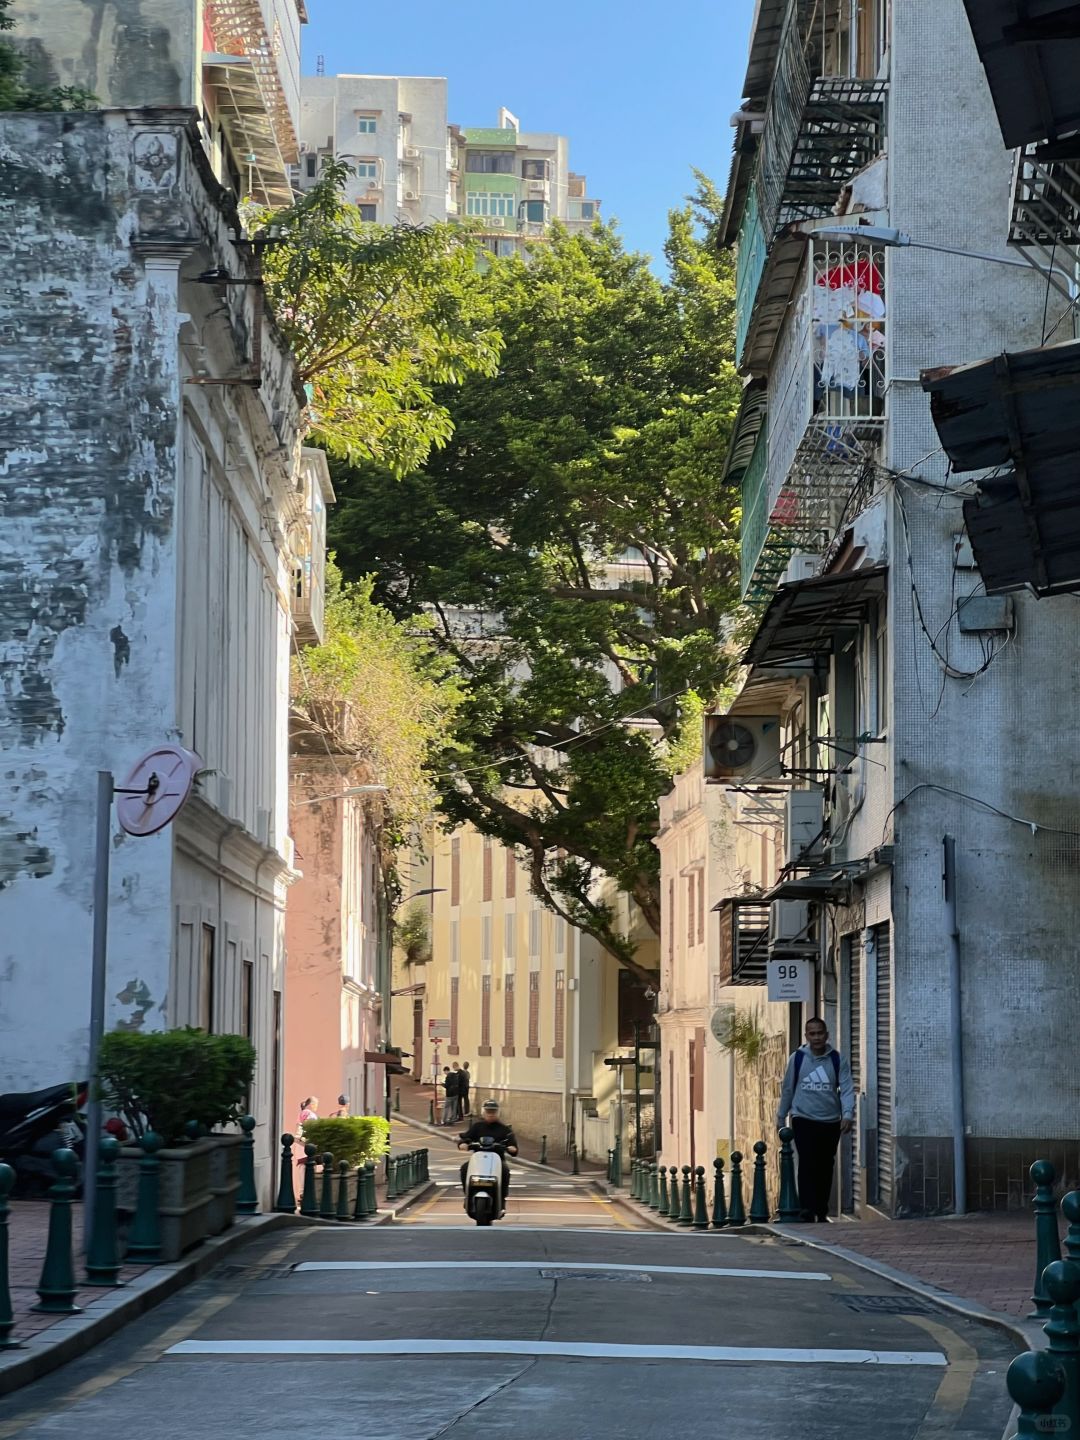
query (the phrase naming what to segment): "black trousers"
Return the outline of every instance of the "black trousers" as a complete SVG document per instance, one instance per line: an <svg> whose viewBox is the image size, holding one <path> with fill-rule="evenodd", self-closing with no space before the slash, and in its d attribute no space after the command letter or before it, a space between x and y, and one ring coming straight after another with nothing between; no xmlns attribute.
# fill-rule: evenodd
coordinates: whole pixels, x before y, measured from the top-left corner
<svg viewBox="0 0 1080 1440"><path fill-rule="evenodd" d="M800 1207L804 1218L825 1219L828 1213L835 1161L841 1133L841 1122L820 1122L793 1115L791 1122L798 1159L798 1187Z"/></svg>

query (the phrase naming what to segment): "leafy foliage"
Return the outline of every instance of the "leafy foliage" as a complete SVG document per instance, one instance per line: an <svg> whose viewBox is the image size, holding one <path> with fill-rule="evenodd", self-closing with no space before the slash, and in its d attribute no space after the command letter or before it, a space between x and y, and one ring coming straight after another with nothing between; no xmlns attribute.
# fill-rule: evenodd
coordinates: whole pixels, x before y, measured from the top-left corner
<svg viewBox="0 0 1080 1440"><path fill-rule="evenodd" d="M113 1031L102 1037L99 1071L104 1103L124 1118L136 1137L152 1129L171 1145L186 1140L186 1128L192 1121L207 1130L233 1123L243 1114L254 1073L257 1052L245 1037L234 1035L211 1035L196 1029L188 1028L162 1032Z"/></svg>
<svg viewBox="0 0 1080 1440"><path fill-rule="evenodd" d="M762 1026L758 1012L755 1008L748 1012L730 1011L723 1024L719 1038L721 1046L752 1066L757 1064L764 1055L768 1038Z"/></svg>
<svg viewBox="0 0 1080 1440"><path fill-rule="evenodd" d="M376 461L397 474L424 463L431 449L447 443L453 425L445 402L435 396L435 386L453 387L472 374L493 375L501 348L465 231L445 223L422 227L375 225L361 220L359 209L343 197L350 167L342 161L327 161L318 182L287 210L257 212L251 225L273 241L265 247L263 265L268 299L313 398L314 437L332 453L354 460Z"/></svg>
<svg viewBox="0 0 1080 1440"><path fill-rule="evenodd" d="M339 753L346 750L367 763L375 780L389 788L388 806L399 828L415 825L429 813L435 798L428 761L448 744L462 693L449 661L433 645L423 625L406 626L372 599L373 581L368 577L346 585L333 562L328 565L324 642L297 654L293 659L292 702L294 710Z"/></svg>
<svg viewBox="0 0 1080 1440"><path fill-rule="evenodd" d="M347 1116L306 1121L303 1127L303 1142L314 1144L320 1156L325 1153L332 1154L336 1165L344 1161L351 1167L376 1159L390 1151L390 1125L385 1119L375 1116Z"/></svg>
<svg viewBox="0 0 1080 1440"><path fill-rule="evenodd" d="M0 39L0 111L49 111L86 110L97 105L97 98L84 88L70 86L36 87L25 83L23 59L10 41ZM0 32L13 30L16 23L9 13L13 0L0 0Z"/></svg>
<svg viewBox="0 0 1080 1440"><path fill-rule="evenodd" d="M446 823L470 823L523 854L537 894L634 968L634 952L596 882L610 876L659 931L659 857L653 844L659 800L700 725L701 709L733 670L728 640L737 603L738 495L721 487L720 474L740 390L733 364L734 284L729 258L709 242L719 200L703 178L694 201L671 215L667 254L672 278L661 283L641 255L627 253L611 228L573 236L559 231L531 257L493 262L486 274L487 293L505 345L498 377L474 374L441 395L455 427L446 447L400 478L384 467L338 463L332 467L339 503L331 526L345 574L376 574L375 596L404 620L434 615L433 638L458 666L464 691L439 785Z"/></svg>
<svg viewBox="0 0 1080 1440"><path fill-rule="evenodd" d="M424 965L432 959L432 951L428 912L421 903L409 907L401 921L395 925L394 944L403 952L404 960L407 965Z"/></svg>

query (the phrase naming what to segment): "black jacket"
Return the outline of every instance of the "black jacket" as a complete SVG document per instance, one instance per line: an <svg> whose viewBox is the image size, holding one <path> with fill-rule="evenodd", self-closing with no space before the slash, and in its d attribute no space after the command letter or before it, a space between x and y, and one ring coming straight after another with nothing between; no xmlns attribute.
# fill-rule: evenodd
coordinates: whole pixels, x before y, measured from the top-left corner
<svg viewBox="0 0 1080 1440"><path fill-rule="evenodd" d="M459 1076L458 1072L451 1071L444 1075L443 1080L445 1094L448 1098L452 1098L460 1094L459 1083Z"/></svg>
<svg viewBox="0 0 1080 1440"><path fill-rule="evenodd" d="M458 1085L458 1093L464 1097L468 1095L470 1087L470 1074L463 1070L457 1073Z"/></svg>
<svg viewBox="0 0 1080 1440"><path fill-rule="evenodd" d="M460 1137L461 1142L476 1143L489 1136L497 1146L505 1148L512 1147L517 1149L517 1141L512 1128L498 1121L486 1122L478 1118Z"/></svg>

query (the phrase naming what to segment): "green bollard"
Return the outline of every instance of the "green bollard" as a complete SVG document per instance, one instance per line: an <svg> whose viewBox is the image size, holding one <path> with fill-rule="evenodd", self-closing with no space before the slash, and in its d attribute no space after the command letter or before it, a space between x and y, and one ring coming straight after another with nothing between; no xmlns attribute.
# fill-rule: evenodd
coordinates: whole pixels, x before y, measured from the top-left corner
<svg viewBox="0 0 1080 1440"><path fill-rule="evenodd" d="M757 1141L753 1147L755 1158L754 1163L750 1213L749 1218L752 1224L766 1224L769 1219L769 1209L767 1193L766 1156L768 1147L764 1141Z"/></svg>
<svg viewBox="0 0 1080 1440"><path fill-rule="evenodd" d="M397 1177L398 1163L396 1157L387 1156L387 1182L386 1197L388 1202L398 1198Z"/></svg>
<svg viewBox="0 0 1080 1440"><path fill-rule="evenodd" d="M655 1160L650 1163L650 1176L648 1206L652 1211L657 1211L659 1207L659 1180L658 1173L659 1167Z"/></svg>
<svg viewBox="0 0 1080 1440"><path fill-rule="evenodd" d="M617 1137L614 1149L613 1169L614 1173L613 1179L613 1183L616 1187L622 1189L623 1183L621 1137Z"/></svg>
<svg viewBox="0 0 1080 1440"><path fill-rule="evenodd" d="M1018 1440L1055 1433L1057 1429L1051 1418L1066 1389L1066 1378L1060 1366L1052 1355L1046 1351L1022 1353L1012 1361L1007 1371L1006 1384L1010 1397L1020 1409L1017 1433Z"/></svg>
<svg viewBox="0 0 1080 1440"><path fill-rule="evenodd" d="M1077 1316L1076 1303L1080 1296L1080 1267L1075 1262L1058 1260L1050 1263L1043 1277L1043 1288L1053 1303L1044 1331L1048 1338L1048 1351L1057 1362L1065 1377L1066 1384L1064 1394L1055 1406L1055 1415L1067 1419L1068 1424L1061 1428L1073 1435L1080 1426L1080 1323Z"/></svg>
<svg viewBox="0 0 1080 1440"><path fill-rule="evenodd" d="M1050 1161L1036 1161L1028 1172L1035 1186L1032 1202L1035 1217L1036 1239L1036 1270L1032 1298L1035 1309L1029 1314L1028 1319L1045 1319L1053 1305L1043 1286L1043 1275L1048 1265L1060 1259L1060 1246L1056 1208L1053 1191L1056 1173Z"/></svg>
<svg viewBox="0 0 1080 1440"><path fill-rule="evenodd" d="M129 1262L142 1263L157 1263L162 1258L158 1209L159 1204L160 1164L156 1153L162 1146L161 1137L149 1130L141 1137L139 1143L144 1153L139 1162L138 1191L135 1218L128 1236L126 1257Z"/></svg>
<svg viewBox="0 0 1080 1440"><path fill-rule="evenodd" d="M394 1105L394 1109L395 1113L401 1113L401 1093L400 1086L395 1088Z"/></svg>
<svg viewBox="0 0 1080 1440"><path fill-rule="evenodd" d="M334 1162L333 1155L329 1152L322 1154L322 1173L321 1196L319 1212L320 1218L332 1220L336 1217L333 1186L334 1176Z"/></svg>
<svg viewBox="0 0 1080 1440"><path fill-rule="evenodd" d="M542 1133L539 1157L539 1164L543 1165L547 1165L547 1135Z"/></svg>
<svg viewBox="0 0 1080 1440"><path fill-rule="evenodd" d="M629 1198L633 1199L637 1199L637 1161L636 1157L631 1157L630 1168Z"/></svg>
<svg viewBox="0 0 1080 1440"><path fill-rule="evenodd" d="M253 1133L256 1127L255 1117L246 1114L239 1119L239 1126L243 1134L240 1150L240 1187L237 1193L236 1206L237 1212L243 1214L258 1214L258 1196L255 1184L254 1141Z"/></svg>
<svg viewBox="0 0 1080 1440"><path fill-rule="evenodd" d="M668 1212L668 1218L673 1222L677 1222L680 1214L680 1201L678 1171L677 1166L673 1165L669 1167L670 1181L670 1200Z"/></svg>
<svg viewBox="0 0 1080 1440"><path fill-rule="evenodd" d="M695 1206L693 1224L694 1228L700 1231L707 1231L709 1227L709 1216L706 1197L705 1176L705 1170L703 1166L697 1166L695 1172Z"/></svg>
<svg viewBox="0 0 1080 1440"><path fill-rule="evenodd" d="M667 1179L667 1166L661 1162L658 1166L658 1214L666 1217L669 1209L669 1197Z"/></svg>
<svg viewBox="0 0 1080 1440"><path fill-rule="evenodd" d="M0 1163L0 1350L21 1348L22 1342L12 1338L11 1333L14 1327L14 1317L9 1285L9 1196L16 1180L15 1172L9 1165Z"/></svg>
<svg viewBox="0 0 1080 1440"><path fill-rule="evenodd" d="M795 1161L792 1143L794 1132L790 1127L785 1126L779 1130L780 1147L779 1174L778 1221L783 1222L799 1221L801 1214L796 1181Z"/></svg>
<svg viewBox="0 0 1080 1440"><path fill-rule="evenodd" d="M337 1221L346 1222L352 1220L348 1194L349 1164L344 1160L339 1163L339 1171L336 1216Z"/></svg>
<svg viewBox="0 0 1080 1440"><path fill-rule="evenodd" d="M580 1170L578 1150L576 1142L571 1142L570 1148L571 1168L571 1174L575 1176L580 1175Z"/></svg>
<svg viewBox="0 0 1080 1440"><path fill-rule="evenodd" d="M354 1203L352 1213L352 1219L357 1222L362 1222L368 1218L365 1201L364 1166L357 1165L355 1177L356 1182Z"/></svg>
<svg viewBox="0 0 1080 1440"><path fill-rule="evenodd" d="M313 1218L319 1216L319 1208L316 1177L317 1152L315 1145L309 1142L305 1146L304 1175L300 1211L301 1215Z"/></svg>
<svg viewBox="0 0 1080 1440"><path fill-rule="evenodd" d="M728 1222L724 1180L724 1160L718 1156L714 1161L714 1188L712 1218L712 1228L717 1229L724 1228Z"/></svg>
<svg viewBox="0 0 1080 1440"><path fill-rule="evenodd" d="M77 1156L68 1148L62 1147L53 1152L52 1161L57 1178L49 1191L50 1205L47 1246L37 1292L40 1298L33 1310L45 1313L68 1314L81 1313L81 1308L73 1303L76 1291L72 1239L72 1211L78 1166Z"/></svg>
<svg viewBox="0 0 1080 1440"><path fill-rule="evenodd" d="M86 1283L92 1286L115 1287L121 1284L118 1277L121 1266L116 1207L117 1174L116 1162L120 1152L119 1142L111 1136L106 1136L99 1143L99 1165L95 1188L95 1200L92 1231L86 1259Z"/></svg>
<svg viewBox="0 0 1080 1440"><path fill-rule="evenodd" d="M429 1125L434 1127L436 1123L435 1110L435 1104L434 1099L429 1099Z"/></svg>
<svg viewBox="0 0 1080 1440"><path fill-rule="evenodd" d="M378 1212L378 1208L376 1184L376 1167L373 1161L368 1161L365 1165L364 1183L365 1187L365 1208L367 1216L375 1216Z"/></svg>
<svg viewBox="0 0 1080 1440"><path fill-rule="evenodd" d="M682 1170L683 1182L680 1209L677 1223L684 1226L693 1224L691 1178L692 1173L690 1165L683 1165Z"/></svg>
<svg viewBox="0 0 1080 1440"><path fill-rule="evenodd" d="M1064 1196L1061 1202L1061 1210L1069 1224L1065 1242L1066 1257L1075 1263L1080 1263L1080 1191L1071 1191Z"/></svg>
<svg viewBox="0 0 1080 1440"><path fill-rule="evenodd" d="M280 1163L280 1178L277 1198L274 1207L275 1212L293 1214L296 1210L296 1199L293 1174L293 1158L292 1149L294 1142L294 1135L285 1132L281 1137L282 1153Z"/></svg>
<svg viewBox="0 0 1080 1440"><path fill-rule="evenodd" d="M746 1215L744 1205L742 1189L742 1171L741 1166L743 1158L741 1152L733 1151L731 1157L731 1195L728 1219L728 1227L740 1227L746 1225Z"/></svg>

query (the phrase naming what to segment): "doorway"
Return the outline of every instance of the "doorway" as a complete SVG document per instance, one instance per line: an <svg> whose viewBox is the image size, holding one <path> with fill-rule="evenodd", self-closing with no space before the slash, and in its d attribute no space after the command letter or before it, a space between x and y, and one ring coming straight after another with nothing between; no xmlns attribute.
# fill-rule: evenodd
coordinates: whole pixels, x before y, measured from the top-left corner
<svg viewBox="0 0 1080 1440"><path fill-rule="evenodd" d="M423 1018L423 999L413 998L413 1054L412 1077L418 1082L423 1080L423 1035L424 1031Z"/></svg>

